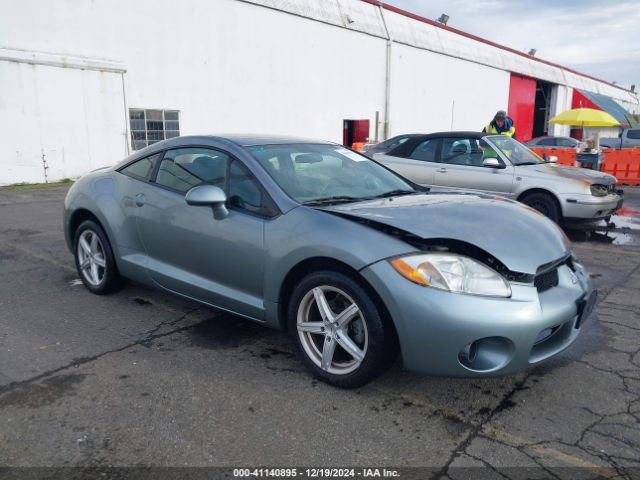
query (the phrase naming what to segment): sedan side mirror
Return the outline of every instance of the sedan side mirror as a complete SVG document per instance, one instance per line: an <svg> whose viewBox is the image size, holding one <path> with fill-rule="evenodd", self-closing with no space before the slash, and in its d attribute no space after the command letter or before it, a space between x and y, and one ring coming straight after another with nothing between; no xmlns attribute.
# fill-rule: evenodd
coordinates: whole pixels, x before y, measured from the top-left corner
<svg viewBox="0 0 640 480"><path fill-rule="evenodd" d="M228 211L226 207L227 198L225 192L218 187L211 185L202 185L191 188L187 193L185 197L186 203L193 206L207 206L211 207L213 211L213 215L216 220L222 220L228 216Z"/></svg>
<svg viewBox="0 0 640 480"><path fill-rule="evenodd" d="M552 163L557 163L558 159L558 157L556 156L550 156L547 158L547 162Z"/></svg>
<svg viewBox="0 0 640 480"><path fill-rule="evenodd" d="M483 167L499 169L504 168L503 166L498 159L494 158L485 158L482 163Z"/></svg>

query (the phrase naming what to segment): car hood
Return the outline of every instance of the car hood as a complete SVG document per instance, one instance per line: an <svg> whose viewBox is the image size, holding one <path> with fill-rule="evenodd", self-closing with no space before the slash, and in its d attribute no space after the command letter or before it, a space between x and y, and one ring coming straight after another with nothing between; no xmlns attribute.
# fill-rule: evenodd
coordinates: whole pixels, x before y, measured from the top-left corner
<svg viewBox="0 0 640 480"><path fill-rule="evenodd" d="M330 206L321 209L348 217L363 219L393 227L425 239L448 239L466 242L482 249L494 256L512 271L534 274L540 266L557 260L568 254L570 248L561 230L551 221L534 210L502 197L460 193L426 193Z"/></svg>
<svg viewBox="0 0 640 480"><path fill-rule="evenodd" d="M590 184L598 184L611 185L616 183L616 178L611 175L597 171L588 169L557 165L557 164L546 163L537 165L525 165L517 167L517 175L531 176L548 175L586 182Z"/></svg>

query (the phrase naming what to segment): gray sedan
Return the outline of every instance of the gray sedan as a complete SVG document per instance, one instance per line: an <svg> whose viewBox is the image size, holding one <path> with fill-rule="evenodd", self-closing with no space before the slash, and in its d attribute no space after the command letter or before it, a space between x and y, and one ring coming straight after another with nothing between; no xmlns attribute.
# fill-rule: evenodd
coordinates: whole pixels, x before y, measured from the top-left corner
<svg viewBox="0 0 640 480"><path fill-rule="evenodd" d="M447 190L479 191L506 196L519 201L539 211L557 223L574 223L593 222L610 217L623 203L622 191L616 189L616 177L597 171L556 165L543 159L525 146L509 137L501 135L487 135L474 132L445 132L414 137L385 154L375 154L373 158L404 176L420 184Z"/></svg>
<svg viewBox="0 0 640 480"><path fill-rule="evenodd" d="M370 381L400 353L406 368L428 374L471 376L514 374L561 352L577 338L597 299L587 273L557 226L541 215L512 201L481 194L433 194L364 156L332 143L287 138L235 136L176 137L147 147L114 166L85 175L72 186L65 201L64 232L84 286L97 295L117 290L125 277L289 332L303 362L318 378L340 387L356 387Z"/></svg>
<svg viewBox="0 0 640 480"><path fill-rule="evenodd" d="M537 137L525 143L526 146L530 147L553 148L575 148L579 147L583 143L578 140L571 137L545 136L540 136L542 137Z"/></svg>

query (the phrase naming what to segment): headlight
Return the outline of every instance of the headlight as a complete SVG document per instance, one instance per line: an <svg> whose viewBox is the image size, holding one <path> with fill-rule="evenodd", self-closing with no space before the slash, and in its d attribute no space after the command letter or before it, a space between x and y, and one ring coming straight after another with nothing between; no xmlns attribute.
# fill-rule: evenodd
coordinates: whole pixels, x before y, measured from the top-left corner
<svg viewBox="0 0 640 480"><path fill-rule="evenodd" d="M511 287L500 274L488 267L470 258L454 254L436 253L411 255L390 260L391 265L405 278L420 285L456 293L498 297L511 297Z"/></svg>
<svg viewBox="0 0 640 480"><path fill-rule="evenodd" d="M591 194L599 197L603 197L608 195L608 190L607 186L598 184L594 184L590 186Z"/></svg>

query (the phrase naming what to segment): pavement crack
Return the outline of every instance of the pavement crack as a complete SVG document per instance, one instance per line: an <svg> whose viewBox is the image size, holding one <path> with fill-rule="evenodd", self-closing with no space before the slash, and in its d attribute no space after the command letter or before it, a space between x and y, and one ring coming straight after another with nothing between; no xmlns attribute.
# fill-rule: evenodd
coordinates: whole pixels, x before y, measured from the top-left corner
<svg viewBox="0 0 640 480"><path fill-rule="evenodd" d="M37 382L65 370L87 364L95 361L107 355L121 352L136 346L149 346L155 339L162 338L193 328L196 324L188 325L181 327L162 333L155 333L163 326L168 325L172 325L184 319L202 307L199 306L186 312L178 318L162 322L151 330L145 333L144 337L120 347L105 351L95 355L77 358L67 364L44 372L28 379L9 383L0 387L0 396L17 388L23 387L32 383Z"/></svg>
<svg viewBox="0 0 640 480"><path fill-rule="evenodd" d="M512 388L505 394L500 402L489 414L485 419L472 427L469 433L452 452L450 456L442 467L432 478L440 478L448 474L451 464L463 453L468 454L467 450L471 443L482 431L485 425L491 421L495 415L510 407L512 403L512 397L523 388L532 372L528 372L521 380L515 382Z"/></svg>

